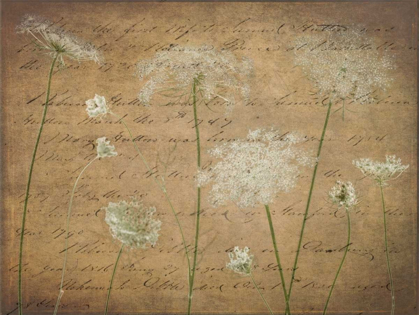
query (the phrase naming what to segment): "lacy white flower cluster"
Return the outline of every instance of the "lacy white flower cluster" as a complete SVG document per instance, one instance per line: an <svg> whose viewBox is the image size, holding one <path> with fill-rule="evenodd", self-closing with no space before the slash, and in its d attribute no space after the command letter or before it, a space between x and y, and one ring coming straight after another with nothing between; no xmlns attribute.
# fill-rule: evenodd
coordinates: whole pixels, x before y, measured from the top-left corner
<svg viewBox="0 0 419 315"><path fill-rule="evenodd" d="M368 158L363 158L358 160L354 160L353 163L356 167L360 169L363 174L377 181L380 185L384 185L388 181L401 175L404 171L408 169L409 165L401 165L401 159L396 157L395 154L391 156L386 156L386 161L384 162L374 161Z"/></svg>
<svg viewBox="0 0 419 315"><path fill-rule="evenodd" d="M112 236L124 244L134 248L146 248L148 244L155 245L158 239L161 226L161 221L152 218L156 210L155 207L146 208L141 202L133 198L131 202L123 201L116 203L111 202L104 209L106 212L105 222L109 225Z"/></svg>
<svg viewBox="0 0 419 315"><path fill-rule="evenodd" d="M358 201L355 189L352 183L348 181L348 182L337 181L330 191L329 194L331 201L339 207L343 207L347 210L352 209L358 202Z"/></svg>
<svg viewBox="0 0 419 315"><path fill-rule="evenodd" d="M106 137L101 137L96 140L97 144L97 157L100 158L110 157L117 156L117 152L115 150L115 146L111 145L110 146L110 141L108 141L107 142Z"/></svg>
<svg viewBox="0 0 419 315"><path fill-rule="evenodd" d="M92 117L104 116L109 113L110 113L110 109L107 105L105 97L95 94L95 97L92 99L90 99L85 102L87 106L86 109L88 116L94 118Z"/></svg>
<svg viewBox="0 0 419 315"><path fill-rule="evenodd" d="M39 16L26 15L16 29L18 33L30 34L34 39L34 44L39 48L47 51L52 56L59 54L58 61L64 64L63 55L77 61L93 61L100 64L103 60L102 56L93 44L86 42L70 33L55 25L51 22Z"/></svg>
<svg viewBox="0 0 419 315"><path fill-rule="evenodd" d="M140 61L137 65L139 80L149 79L139 93L139 99L145 105L149 105L151 99L154 93L166 96L182 97L184 95L188 97L191 95L192 85L195 81L197 94L207 100L218 97L224 101L228 108L235 103L235 97L239 92L244 98L248 98L249 88L244 79L251 74L253 68L252 63L249 59L244 58L239 62L231 52L225 51L218 52L215 49L204 46L196 49L186 48L162 52L158 52L153 59Z"/></svg>
<svg viewBox="0 0 419 315"><path fill-rule="evenodd" d="M320 93L333 99L351 99L364 103L372 99L371 93L377 88L385 90L392 81L387 71L393 68L391 60L385 55L374 47L373 38L366 36L362 36L361 33L351 29L347 29L346 31L330 32L328 36L310 34L310 37L299 38L295 44L295 63L303 67L303 69L314 82Z"/></svg>
<svg viewBox="0 0 419 315"><path fill-rule="evenodd" d="M231 270L241 275L250 275L252 269L252 265L254 257L254 255L249 254L249 248L245 247L241 250L240 248L236 246L233 251L228 254L230 259L230 262L226 264L226 267Z"/></svg>
<svg viewBox="0 0 419 315"><path fill-rule="evenodd" d="M200 187L212 181L212 188L210 194L210 201L215 206L223 205L227 201L233 201L239 208L253 207L259 204L266 205L271 203L279 191L287 192L295 186L298 178L300 165L308 165L313 161L306 156L304 150L295 146L301 140L291 134L281 136L276 130L260 130L250 131L246 139L220 145L209 151L212 156L221 160L208 170L197 172L197 185Z"/></svg>

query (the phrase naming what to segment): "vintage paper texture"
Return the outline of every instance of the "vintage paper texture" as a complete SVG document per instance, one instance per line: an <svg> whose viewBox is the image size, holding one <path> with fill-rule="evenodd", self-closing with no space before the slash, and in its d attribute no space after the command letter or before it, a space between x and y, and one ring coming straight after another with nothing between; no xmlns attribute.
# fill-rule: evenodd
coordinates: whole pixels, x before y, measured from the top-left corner
<svg viewBox="0 0 419 315"><path fill-rule="evenodd" d="M184 228L187 241L192 247L194 237L196 149L192 107L181 105L143 107L136 98L142 84L135 74L135 63L160 51L179 46L211 45L219 49L229 49L239 58L246 56L254 61L250 101L237 104L231 114L225 115L222 106L200 107L203 165L212 163L206 150L229 139L245 137L249 129L276 127L284 132L297 131L308 138L304 148L316 151L326 111L312 84L301 70L293 64L292 42L296 37L320 32L325 25L364 25L379 47L395 57L394 81L386 92L377 92L378 101L371 104L351 104L343 122L339 111L332 115L326 136L291 304L295 312L315 313L322 310L346 243L346 218L327 199L327 192L337 179L350 180L356 184L362 202L353 214L352 244L329 306L330 313L355 314L389 313L391 303L385 257L379 188L352 165L352 159L364 157L383 159L386 154L395 154L411 168L386 190L390 253L396 288L397 314L416 313L416 149L417 141L416 58L416 7L414 3L102 3L3 3L2 30L2 251L1 287L2 314L17 313L17 269L20 226L25 188L31 155L41 116L50 58L32 47L27 37L15 33L15 27L26 13L42 15L99 47L106 58L106 65L66 61L66 68L54 73L50 106L36 161L29 204L24 252L23 297L25 314L51 314L58 292L64 245L63 232L70 191L78 173L95 154L93 141L100 136L107 136L117 148L119 157L97 161L84 174L76 191L70 228L68 269L60 313L103 313L107 289L119 245L110 235L101 207L133 195L143 199L145 204L156 206L158 218L162 221L161 236L155 248L146 250L126 250L121 257L110 304L111 313L185 313L187 306L187 267L174 218L162 194L150 177L164 172L160 164L151 175L141 163L122 125L112 118L92 120L86 116L85 101L97 94L105 96L115 112L125 117L146 157L154 168L158 157L165 158L176 142L175 158L166 172L167 189ZM204 187L199 260L192 313L267 314L265 306L248 278L239 277L226 269L227 253L234 246L249 246L258 260L254 276L274 311L280 313L285 309L264 207L240 210L232 204L214 210L207 201L208 189ZM271 208L288 287L312 170L306 168L297 186L290 194L280 194Z"/></svg>

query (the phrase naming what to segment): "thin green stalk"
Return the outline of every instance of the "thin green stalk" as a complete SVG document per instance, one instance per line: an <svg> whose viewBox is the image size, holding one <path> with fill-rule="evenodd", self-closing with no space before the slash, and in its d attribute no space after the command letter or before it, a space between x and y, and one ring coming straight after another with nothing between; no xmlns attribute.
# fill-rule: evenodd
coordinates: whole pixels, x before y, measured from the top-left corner
<svg viewBox="0 0 419 315"><path fill-rule="evenodd" d="M29 196L32 177L36 155L44 125L47 112L50 95L52 77L55 64L60 53L56 53L52 61L49 72L48 79L45 102L43 111L42 118L33 152L29 172L24 203L23 216L22 218L21 229L19 254L18 275L18 309L19 315L23 315L22 304L22 270L23 252L23 248L25 229L27 210Z"/></svg>
<svg viewBox="0 0 419 315"><path fill-rule="evenodd" d="M192 301L194 281L196 269L197 257L198 247L199 233L200 217L201 195L201 190L199 186L197 189L197 202L196 223L195 240L193 262L193 266L191 271L191 275L189 284L188 305L188 315L192 314L191 313ZM193 95L193 100L194 120L196 133L197 143L197 166L199 170L201 166L200 143L200 138L197 113L196 85L196 81L194 80L192 91Z"/></svg>
<svg viewBox="0 0 419 315"><path fill-rule="evenodd" d="M108 291L107 298L106 302L104 315L107 315L108 311L108 307L111 293L112 286L113 284L114 278L117 268L118 263L124 247L124 244L122 244L119 251L114 267L111 278L110 283L109 289Z"/></svg>
<svg viewBox="0 0 419 315"><path fill-rule="evenodd" d="M152 177L163 193L167 202L168 202L175 219L180 231L182 242L184 248L188 266L188 280L189 282L191 268L188 250L182 226L173 205L164 185L162 185L153 175ZM130 129L123 119L123 118L112 112L110 113L115 117L120 121L121 121L128 133L132 142L144 165L145 165L148 172L151 172L152 170L135 142L134 138Z"/></svg>
<svg viewBox="0 0 419 315"><path fill-rule="evenodd" d="M299 243L298 244L295 258L292 273L291 280L289 288L288 295L289 299L291 299L291 295L296 271L297 269L299 256L306 223L307 218L311 202L318 166L322 148L325 135L330 115L332 105L331 100L328 105L328 108L321 137L319 143L315 166L313 172L308 198L304 215L302 226L300 233Z"/></svg>
<svg viewBox="0 0 419 315"><path fill-rule="evenodd" d="M250 272L250 275L253 283L258 292L262 299L264 303L268 309L271 315L273 315L273 312L271 308L261 292L259 288L256 283L254 278L252 272Z"/></svg>
<svg viewBox="0 0 419 315"><path fill-rule="evenodd" d="M63 286L66 268L68 253L68 247L69 231L71 215L73 201L76 188L79 181L81 177L84 172L94 161L98 159L98 156L97 156L93 159L82 169L75 182L71 193L69 205L67 214L66 225L65 241L64 258L61 276L61 279L59 291L59 295L57 299L53 314L55 315L57 314L60 303L60 301L64 293Z"/></svg>
<svg viewBox="0 0 419 315"><path fill-rule="evenodd" d="M269 224L271 236L274 248L275 255L280 275L281 280L286 306L286 312L291 315L291 313L289 303L289 298L285 284L285 280L282 267L280 260L279 253L277 246L276 238L272 220L270 210L268 205L265 205L266 212Z"/></svg>
<svg viewBox="0 0 419 315"><path fill-rule="evenodd" d="M380 186L381 198L382 202L383 216L384 230L385 246L386 258L387 268L390 280L391 298L392 303L391 310L391 315L394 315L395 309L395 295L393 281L392 273L390 263L387 235L386 210L383 189L383 184L379 182Z"/></svg>
<svg viewBox="0 0 419 315"><path fill-rule="evenodd" d="M350 214L348 209L346 210L348 226L347 237L347 243L345 251L338 269L332 285L329 294L324 308L323 315L325 315L327 311L328 305L337 280L347 255L349 248L351 236L351 227Z"/></svg>

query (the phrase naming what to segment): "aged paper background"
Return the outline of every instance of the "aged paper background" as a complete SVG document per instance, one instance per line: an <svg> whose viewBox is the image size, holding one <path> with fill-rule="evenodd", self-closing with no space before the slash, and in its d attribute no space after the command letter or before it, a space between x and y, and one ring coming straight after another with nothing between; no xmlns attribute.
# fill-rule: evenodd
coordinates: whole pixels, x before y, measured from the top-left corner
<svg viewBox="0 0 419 315"><path fill-rule="evenodd" d="M176 158L166 173L168 191L184 226L188 243L193 245L195 200L195 138L192 108L183 104L145 108L136 100L142 82L134 75L136 62L159 51L180 45L196 46L206 44L253 59L255 70L251 83L251 101L237 105L231 115L225 117L222 108L200 108L204 165L212 162L205 150L228 139L245 137L249 129L272 126L283 131L297 131L307 137L306 148L314 151L317 147L326 110L302 71L293 65L292 40L297 36L318 32L326 25L364 25L381 48L395 56L394 82L388 91L377 93L378 102L368 105L352 104L343 122L338 112L331 117L319 171L291 303L295 312L318 312L322 310L346 242L346 218L327 201L327 192L337 179L354 181L362 196L362 203L353 215L352 244L329 308L330 313L349 314L390 312L390 296L385 258L379 188L352 166L352 159L364 157L383 159L386 154L396 154L412 167L386 190L390 247L396 290L398 314L416 314L416 134L417 130L416 69L416 3L74 3L4 3L2 30L3 69L2 128L2 259L1 280L2 314L16 313L18 245L24 194L30 160L41 115L50 58L34 50L25 37L15 34L15 27L25 13L40 14L100 47L106 58L105 66L67 61L67 68L53 74L52 98L35 168L30 200L24 251L23 297L26 314L51 314L58 291L64 244L63 232L70 190L80 170L96 152L92 143L99 136L107 136L117 148L118 157L95 162L86 172L78 186L73 208L68 269L61 313L103 313L107 287L119 246L111 237L101 207L133 195L143 198L146 204L156 206L162 225L161 236L155 249L124 251L116 276L110 308L113 313L185 313L187 305L187 267L178 230L167 203L151 178L160 173L149 174L141 164L122 125L113 119L88 120L84 103L96 93L106 97L116 113L125 117L148 160L154 167L157 155L164 156L177 140ZM257 258L256 279L274 310L280 314L284 305L264 208L241 210L232 205L214 210L207 202L208 189L204 189L202 228L193 313L268 313L248 278L240 278L225 269L228 251L234 246L249 246ZM305 170L297 188L289 194L281 194L272 206L274 222L288 286L312 170Z"/></svg>

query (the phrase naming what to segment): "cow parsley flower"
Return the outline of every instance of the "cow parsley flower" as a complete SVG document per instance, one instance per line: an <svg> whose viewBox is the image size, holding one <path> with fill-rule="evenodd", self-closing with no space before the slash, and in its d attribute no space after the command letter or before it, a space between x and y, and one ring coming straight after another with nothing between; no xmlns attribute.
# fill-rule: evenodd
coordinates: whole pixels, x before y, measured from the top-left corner
<svg viewBox="0 0 419 315"><path fill-rule="evenodd" d="M199 172L197 178L198 185L202 186L209 182L213 183L210 195L211 203L215 206L223 205L228 201L233 201L239 208L253 207L258 204L266 205L271 203L279 191L287 192L295 186L298 178L300 165L310 165L312 161L302 149L295 147L301 140L292 134L282 135L273 129L269 130L249 131L247 138L238 140L218 146L209 151L210 155L221 160L208 170Z"/></svg>
<svg viewBox="0 0 419 315"><path fill-rule="evenodd" d="M152 218L156 210L155 207L146 208L141 202L133 198L131 202L123 201L116 203L111 202L104 209L106 212L105 222L109 225L112 236L124 244L134 248L146 248L148 243L149 244L154 247L158 239L161 226L161 221Z"/></svg>
<svg viewBox="0 0 419 315"><path fill-rule="evenodd" d="M109 113L110 113L110 109L107 105L105 97L95 94L95 97L86 101L86 106L87 104L86 110L90 118L91 117L103 116L105 115Z"/></svg>
<svg viewBox="0 0 419 315"><path fill-rule="evenodd" d="M348 181L348 182L337 181L330 191L329 194L331 201L339 207L343 207L347 210L352 209L358 202L358 201L355 189L352 183Z"/></svg>
<svg viewBox="0 0 419 315"><path fill-rule="evenodd" d="M39 48L46 51L49 55L54 56L58 54L58 59L61 64L64 64L63 56L80 62L83 61L93 61L99 64L103 61L102 56L93 44L86 42L70 33L67 32L50 21L39 16L29 15L25 15L20 25L17 26L16 31L20 33L32 35L34 44Z"/></svg>
<svg viewBox="0 0 419 315"><path fill-rule="evenodd" d="M117 156L117 152L115 150L115 146L111 145L110 146L110 141L108 141L107 142L106 137L101 137L96 140L97 144L97 157L100 158L110 157Z"/></svg>
<svg viewBox="0 0 419 315"><path fill-rule="evenodd" d="M304 72L313 80L319 91L323 95L330 97L332 101L336 99L340 100L351 99L364 103L372 98L371 93L376 89L386 89L392 81L387 71L393 68L392 62L388 57L378 50L374 48L373 38L366 36L362 36L361 33L351 29L338 32L334 31L327 34L316 35L310 34L310 37L298 38L295 43L295 64L303 67Z"/></svg>
<svg viewBox="0 0 419 315"><path fill-rule="evenodd" d="M203 99L208 100L218 97L226 104L228 109L235 103L238 93L244 98L249 98L249 87L245 82L245 78L251 74L253 66L251 61L245 57L239 62L232 53L228 51L218 51L209 47L203 46L199 48L181 48L163 52L159 52L151 59L138 62L137 67L137 72L140 80L148 80L141 89L138 96L139 100L145 105L149 105L153 95L157 93L164 96L177 97L189 96L192 90L192 84L196 84L197 92Z"/></svg>
<svg viewBox="0 0 419 315"><path fill-rule="evenodd" d="M228 253L229 259L230 257L230 262L226 264L226 267L231 270L241 275L247 276L251 274L253 260L254 256L249 253L249 248L245 246L242 250L237 246L235 246L233 252Z"/></svg>
<svg viewBox="0 0 419 315"><path fill-rule="evenodd" d="M409 165L401 165L401 159L396 157L395 154L391 156L386 156L386 161L384 162L374 161L368 158L363 158L358 160L354 160L353 163L364 175L371 178L377 182L381 185L385 185L387 181L396 178L408 169Z"/></svg>

